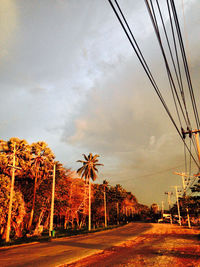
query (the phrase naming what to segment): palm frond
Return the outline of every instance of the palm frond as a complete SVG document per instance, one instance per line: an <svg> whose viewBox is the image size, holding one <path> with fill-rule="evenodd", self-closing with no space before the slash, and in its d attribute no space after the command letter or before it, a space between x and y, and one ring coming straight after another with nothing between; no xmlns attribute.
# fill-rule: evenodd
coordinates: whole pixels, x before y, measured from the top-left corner
<svg viewBox="0 0 200 267"><path fill-rule="evenodd" d="M93 156L93 161L96 160L97 157L101 157L97 154ZM97 161L98 161L98 160L97 159Z"/></svg>
<svg viewBox="0 0 200 267"><path fill-rule="evenodd" d="M93 156L92 153L89 153L88 158L88 160L92 160Z"/></svg>
<svg viewBox="0 0 200 267"><path fill-rule="evenodd" d="M88 157L84 154L82 154L84 157L86 161L88 161Z"/></svg>
<svg viewBox="0 0 200 267"><path fill-rule="evenodd" d="M102 164L98 163L96 164L94 165L96 166L105 166Z"/></svg>
<svg viewBox="0 0 200 267"><path fill-rule="evenodd" d="M96 173L93 168L92 170L91 168L91 175L90 175L92 180L95 181L97 177Z"/></svg>
<svg viewBox="0 0 200 267"><path fill-rule="evenodd" d="M98 172L98 170L95 166L93 167L96 172Z"/></svg>
<svg viewBox="0 0 200 267"><path fill-rule="evenodd" d="M77 170L77 172L79 175L83 175L82 174L85 168L85 166L83 166Z"/></svg>
<svg viewBox="0 0 200 267"><path fill-rule="evenodd" d="M77 162L84 163L88 163L85 161L81 160L77 160Z"/></svg>

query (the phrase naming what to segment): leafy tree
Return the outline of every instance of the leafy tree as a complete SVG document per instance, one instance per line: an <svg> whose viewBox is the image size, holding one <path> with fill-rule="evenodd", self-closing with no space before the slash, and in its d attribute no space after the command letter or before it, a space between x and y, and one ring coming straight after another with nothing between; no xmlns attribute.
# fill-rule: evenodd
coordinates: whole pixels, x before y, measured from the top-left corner
<svg viewBox="0 0 200 267"><path fill-rule="evenodd" d="M195 192L195 195L200 197L200 177L199 175L197 182L191 187L191 190L194 194Z"/></svg>
<svg viewBox="0 0 200 267"><path fill-rule="evenodd" d="M19 168L15 170L15 177L17 178L21 178L26 174L28 169L28 164L26 163L30 160L31 156L31 150L30 146L27 142L26 140L21 140L18 138L12 138L8 141L6 141L0 140L0 173L10 176L11 176L12 170L10 166L8 165L12 165L13 159L13 155L14 143L15 145L16 150L15 157L16 155L15 165Z"/></svg>
<svg viewBox="0 0 200 267"><path fill-rule="evenodd" d="M25 207L25 205L21 192L16 189L14 192L13 197L12 208L11 225L11 229L15 232L15 236L17 237L21 237L22 236L23 224L23 220L26 212ZM10 179L7 175L0 174L0 182L1 186L0 195L0 233L2 237L2 239L5 239L6 231L7 218L9 202L10 194Z"/></svg>
<svg viewBox="0 0 200 267"><path fill-rule="evenodd" d="M87 157L84 153L83 155L85 160L79 160L76 162L80 162L84 165L82 167L77 170L77 173L86 179L85 180L85 181L88 185L89 183L89 211L88 226L89 232L91 229L91 188L90 179L91 177L92 181L95 181L97 177L97 173L98 171L97 166L103 166L103 164L98 163L98 159L96 159L100 156L98 155L97 154L93 156L90 152L88 156Z"/></svg>

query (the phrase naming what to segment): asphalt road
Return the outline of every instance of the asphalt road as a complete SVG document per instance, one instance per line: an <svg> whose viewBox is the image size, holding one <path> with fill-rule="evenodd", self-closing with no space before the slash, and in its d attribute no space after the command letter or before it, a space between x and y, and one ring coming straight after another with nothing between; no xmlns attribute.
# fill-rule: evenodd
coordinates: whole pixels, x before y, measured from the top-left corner
<svg viewBox="0 0 200 267"><path fill-rule="evenodd" d="M92 233L87 235L82 235L74 237L61 238L52 240L51 242L32 244L24 246L17 247L5 249L0 249L0 267L9 266L28 266L32 266L36 267L42 266L46 267L57 266L64 264L68 264L75 261L102 251L105 249L118 245L123 242L131 240L142 233L151 228L151 224L135 223L130 223L130 224L111 230L104 231L96 233Z"/></svg>

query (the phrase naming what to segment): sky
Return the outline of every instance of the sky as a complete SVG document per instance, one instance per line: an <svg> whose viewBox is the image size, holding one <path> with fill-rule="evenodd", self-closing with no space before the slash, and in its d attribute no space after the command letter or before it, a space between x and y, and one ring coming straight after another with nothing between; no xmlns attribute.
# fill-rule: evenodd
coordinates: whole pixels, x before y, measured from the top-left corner
<svg viewBox="0 0 200 267"><path fill-rule="evenodd" d="M99 177L97 182L101 183L105 178L111 185L120 184L128 191L132 191L140 203L150 205L154 203L160 204L163 200L167 208L165 192L174 190L171 186L181 185L181 178L172 172L177 171L184 172L184 148L182 142L163 107L131 47L107 0L0 0L0 94L0 127L1 139L8 140L12 137L18 137L29 142L45 141L55 154L56 158L67 167L76 170L81 166L76 161L82 158L82 154L91 152L100 155L99 161L105 165L99 168ZM119 0L119 2L128 20L132 30L171 110L175 114L163 61L151 22L144 1ZM200 0L176 0L176 5L185 44L195 92L198 104L199 98L199 77L200 7ZM169 20L165 9L163 9L165 23L169 27Z"/></svg>

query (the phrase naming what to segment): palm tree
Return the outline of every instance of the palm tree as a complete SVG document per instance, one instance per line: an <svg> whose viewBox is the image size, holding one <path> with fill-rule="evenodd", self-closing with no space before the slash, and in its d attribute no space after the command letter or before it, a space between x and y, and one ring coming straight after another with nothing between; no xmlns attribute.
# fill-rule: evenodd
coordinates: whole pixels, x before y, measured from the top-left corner
<svg viewBox="0 0 200 267"><path fill-rule="evenodd" d="M84 165L76 171L83 178L84 176L85 180L85 184L89 184L89 206L88 223L88 229L90 232L91 228L91 187L90 178L94 181L96 180L98 171L97 166L103 166L103 164L98 163L98 159L96 159L100 156L98 155L97 154L93 156L91 152L87 157L84 153L83 155L85 160L79 160L76 162L80 162Z"/></svg>
<svg viewBox="0 0 200 267"><path fill-rule="evenodd" d="M49 176L49 171L52 167L53 161L55 156L51 150L45 142L41 141L42 142L33 143L32 146L32 152L33 156L31 161L30 162L30 175L34 180L33 196L32 205L29 222L28 225L28 229L30 230L32 226L33 218L35 207L36 195L36 191L42 181L42 179L47 179Z"/></svg>

